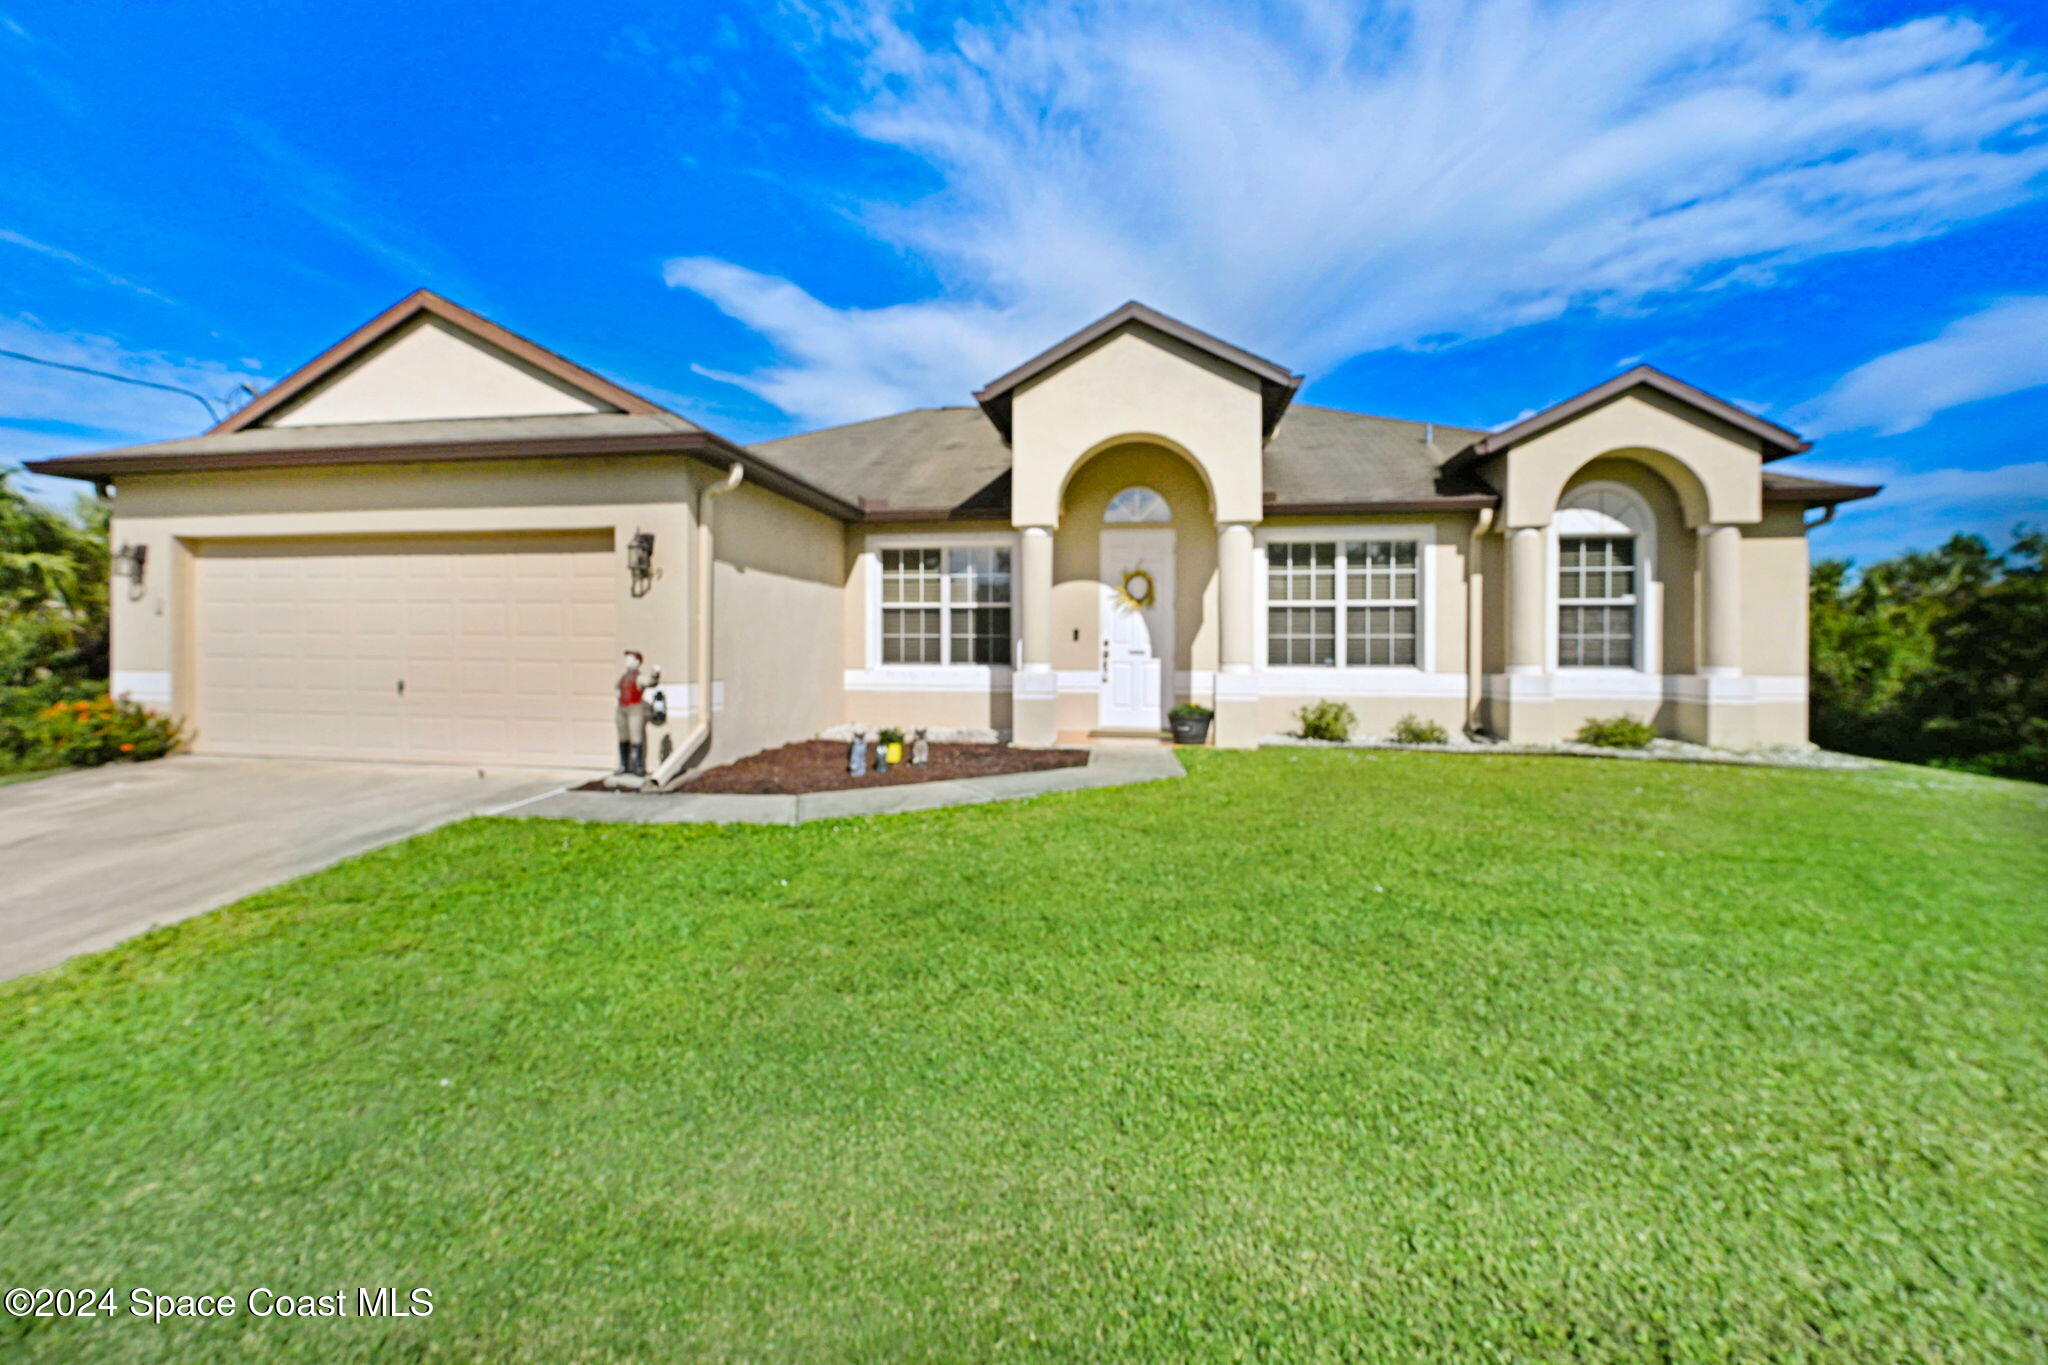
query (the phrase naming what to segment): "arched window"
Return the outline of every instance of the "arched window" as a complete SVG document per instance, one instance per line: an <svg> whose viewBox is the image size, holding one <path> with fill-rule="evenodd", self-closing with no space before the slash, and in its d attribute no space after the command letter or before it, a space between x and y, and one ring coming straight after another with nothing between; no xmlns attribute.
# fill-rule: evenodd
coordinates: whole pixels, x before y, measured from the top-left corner
<svg viewBox="0 0 2048 1365"><path fill-rule="evenodd" d="M1121 491L1112 497L1106 506L1103 519L1105 523L1123 524L1140 523L1164 523L1172 521L1171 510L1164 497L1149 487L1133 486Z"/></svg>
<svg viewBox="0 0 2048 1365"><path fill-rule="evenodd" d="M1631 491L1618 484L1593 483L1570 491L1553 520L1556 574L1555 658L1559 668L1622 668L1649 671L1656 656L1653 569L1656 525L1648 507Z"/></svg>

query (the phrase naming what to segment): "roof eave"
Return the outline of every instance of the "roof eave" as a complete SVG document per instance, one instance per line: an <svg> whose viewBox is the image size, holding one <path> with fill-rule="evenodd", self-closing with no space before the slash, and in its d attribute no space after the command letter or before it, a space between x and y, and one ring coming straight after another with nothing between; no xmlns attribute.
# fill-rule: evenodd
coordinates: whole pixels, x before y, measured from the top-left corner
<svg viewBox="0 0 2048 1365"><path fill-rule="evenodd" d="M1499 495L1488 493L1446 495L1420 499L1337 500L1319 501L1269 501L1262 506L1265 516L1327 515L1473 511L1499 506Z"/></svg>
<svg viewBox="0 0 2048 1365"><path fill-rule="evenodd" d="M1762 495L1763 502L1792 503L1808 506L1819 505L1833 505L1875 497L1884 490L1882 485L1858 485L1831 484L1818 486L1787 488L1764 488Z"/></svg>
<svg viewBox="0 0 2048 1365"><path fill-rule="evenodd" d="M466 308L426 289L418 289L391 305L211 428L209 434L224 434L247 429L290 404L355 357L419 315L432 316L468 332L508 354L623 411L638 414L665 414L669 410Z"/></svg>
<svg viewBox="0 0 2048 1365"><path fill-rule="evenodd" d="M362 465L431 464L519 459L686 455L726 468L739 463L752 483L845 522L861 518L859 507L809 482L756 453L707 431L660 434L513 438L485 441L411 442L377 446L355 445L292 449L122 455L80 454L30 462L25 466L37 474L86 479L102 486L127 475Z"/></svg>
<svg viewBox="0 0 2048 1365"><path fill-rule="evenodd" d="M1499 453L1565 423L1636 388L1649 387L1696 408L1759 439L1766 462L1810 451L1812 444L1791 431L1759 417L1650 366L1640 365L1503 429L1480 438L1457 459L1467 463Z"/></svg>
<svg viewBox="0 0 2048 1365"><path fill-rule="evenodd" d="M1010 397L1016 389L1127 326L1144 326L1192 347L1247 372L1260 381L1264 432L1269 437L1304 379L1284 367L1132 300L976 390L973 396L1007 443L1012 439Z"/></svg>

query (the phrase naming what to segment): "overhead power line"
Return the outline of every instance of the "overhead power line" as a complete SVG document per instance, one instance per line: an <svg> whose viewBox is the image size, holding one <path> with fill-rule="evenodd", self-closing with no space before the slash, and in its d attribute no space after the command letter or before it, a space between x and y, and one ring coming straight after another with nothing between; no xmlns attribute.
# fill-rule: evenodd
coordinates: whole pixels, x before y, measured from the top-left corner
<svg viewBox="0 0 2048 1365"><path fill-rule="evenodd" d="M221 416L213 400L194 390L133 377L103 370L53 360L12 350L0 349L0 356L49 367L103 378L127 384L180 394L192 398L203 406L213 421L218 422Z"/></svg>

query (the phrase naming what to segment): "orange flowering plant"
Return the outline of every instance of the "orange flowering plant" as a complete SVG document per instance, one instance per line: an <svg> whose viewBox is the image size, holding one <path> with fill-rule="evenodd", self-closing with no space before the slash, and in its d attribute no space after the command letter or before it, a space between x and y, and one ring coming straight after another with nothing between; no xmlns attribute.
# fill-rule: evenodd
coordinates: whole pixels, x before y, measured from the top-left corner
<svg viewBox="0 0 2048 1365"><path fill-rule="evenodd" d="M117 761L136 761L160 757L175 750L185 739L180 723L126 698L102 695L89 699L56 702L41 709L23 729L27 757L37 766L91 766Z"/></svg>

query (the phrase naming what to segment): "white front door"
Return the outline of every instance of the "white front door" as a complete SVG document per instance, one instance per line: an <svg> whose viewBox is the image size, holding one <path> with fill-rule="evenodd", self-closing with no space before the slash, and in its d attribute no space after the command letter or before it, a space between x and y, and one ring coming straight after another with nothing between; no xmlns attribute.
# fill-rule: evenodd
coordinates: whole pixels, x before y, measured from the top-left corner
<svg viewBox="0 0 2048 1365"><path fill-rule="evenodd" d="M1165 670L1172 666L1174 634L1174 533L1171 527L1105 529L1100 535L1101 615L1101 660L1098 725L1101 729L1163 729L1168 689L1164 686ZM1149 585L1149 601L1134 603L1133 598L1144 598Z"/></svg>

